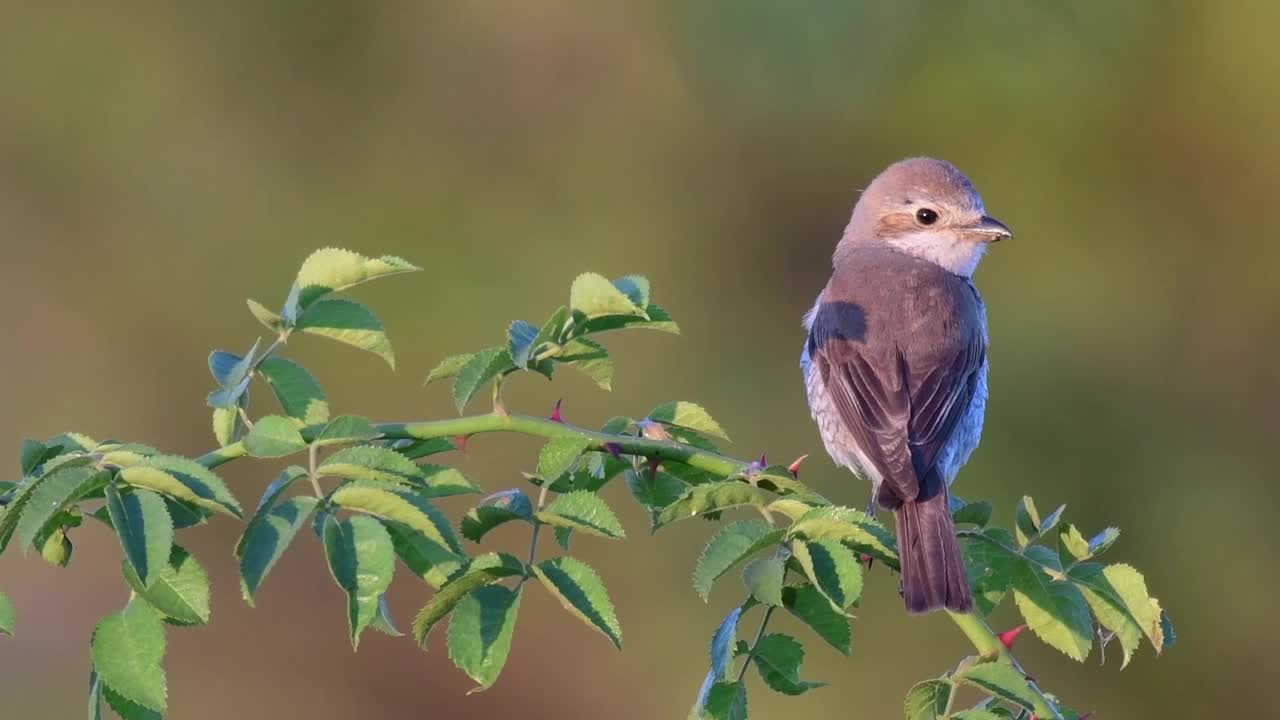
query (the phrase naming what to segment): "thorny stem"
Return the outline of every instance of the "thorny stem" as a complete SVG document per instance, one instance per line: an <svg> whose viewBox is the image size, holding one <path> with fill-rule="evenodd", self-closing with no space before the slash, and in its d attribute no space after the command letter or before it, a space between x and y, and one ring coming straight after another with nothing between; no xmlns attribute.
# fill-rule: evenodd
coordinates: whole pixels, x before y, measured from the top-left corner
<svg viewBox="0 0 1280 720"><path fill-rule="evenodd" d="M766 610L760 624L755 637L751 644L741 669L737 678L737 682L741 683L754 656L773 613L776 608L770 605Z"/></svg>
<svg viewBox="0 0 1280 720"><path fill-rule="evenodd" d="M749 463L716 453L695 448L678 442L594 431L540 417L492 412L485 414L450 419L405 423L384 423L376 426L380 438L386 440L406 439L420 440L494 433L514 433L549 438L573 437L587 441L589 450L607 451L677 462L724 477L735 475L747 467ZM1005 661L1022 671L1018 663L977 611L965 614L947 613L983 657ZM206 467L213 468L247 455L243 443L237 442L202 455L196 460ZM1034 705L1036 717L1046 720L1062 717L1032 682L1037 694ZM320 425L302 429L303 438L310 441L320 432ZM764 616L768 621L772 608Z"/></svg>

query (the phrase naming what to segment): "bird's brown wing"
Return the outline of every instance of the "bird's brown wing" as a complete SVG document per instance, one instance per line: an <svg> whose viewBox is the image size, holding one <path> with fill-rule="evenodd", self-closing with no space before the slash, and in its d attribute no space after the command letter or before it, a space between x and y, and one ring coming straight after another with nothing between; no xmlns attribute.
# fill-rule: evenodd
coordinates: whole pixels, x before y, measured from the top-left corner
<svg viewBox="0 0 1280 720"><path fill-rule="evenodd" d="M940 491L937 475L929 473L971 402L976 390L978 371L985 359L985 341L979 332L968 333L951 348L914 352L911 347L877 347L847 336L834 312L817 312L810 333L810 354L844 426L882 477L878 502L890 508Z"/></svg>

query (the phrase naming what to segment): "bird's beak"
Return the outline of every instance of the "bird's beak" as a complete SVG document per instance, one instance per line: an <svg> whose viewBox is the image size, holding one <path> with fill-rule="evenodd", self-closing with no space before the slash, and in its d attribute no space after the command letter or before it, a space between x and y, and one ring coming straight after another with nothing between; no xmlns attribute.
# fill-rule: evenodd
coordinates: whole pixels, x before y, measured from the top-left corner
<svg viewBox="0 0 1280 720"><path fill-rule="evenodd" d="M1013 233L1005 224L994 218L985 215L978 221L966 229L983 242L995 242L1011 238Z"/></svg>

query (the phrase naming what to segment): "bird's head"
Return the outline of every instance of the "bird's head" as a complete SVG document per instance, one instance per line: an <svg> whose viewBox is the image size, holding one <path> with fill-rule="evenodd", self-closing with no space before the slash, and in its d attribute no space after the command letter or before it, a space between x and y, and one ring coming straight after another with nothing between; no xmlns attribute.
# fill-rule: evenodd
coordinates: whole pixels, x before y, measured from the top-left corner
<svg viewBox="0 0 1280 720"><path fill-rule="evenodd" d="M898 161L879 174L863 192L856 205L837 252L838 259L843 249L876 244L887 244L905 253L934 263L958 275L971 276L989 244L1013 236L1008 227L986 214L982 199L970 180L952 164L938 159L921 157Z"/></svg>

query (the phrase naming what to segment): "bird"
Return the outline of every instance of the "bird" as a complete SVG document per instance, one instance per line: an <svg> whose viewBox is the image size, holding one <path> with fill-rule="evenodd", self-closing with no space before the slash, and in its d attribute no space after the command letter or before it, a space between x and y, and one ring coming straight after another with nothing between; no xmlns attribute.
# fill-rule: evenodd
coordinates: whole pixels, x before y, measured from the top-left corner
<svg viewBox="0 0 1280 720"><path fill-rule="evenodd" d="M965 614L974 606L949 505L949 487L980 441L988 393L988 335L985 305L971 277L990 244L1013 237L1007 225L987 215L983 200L970 179L949 161L917 156L891 164L863 190L832 257L833 273L803 322L808 334L801 360L809 408L832 461L871 481L872 491L868 513L874 515L876 506L894 513L901 571L901 594L910 615L944 609Z"/></svg>

